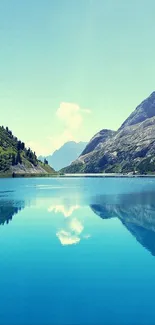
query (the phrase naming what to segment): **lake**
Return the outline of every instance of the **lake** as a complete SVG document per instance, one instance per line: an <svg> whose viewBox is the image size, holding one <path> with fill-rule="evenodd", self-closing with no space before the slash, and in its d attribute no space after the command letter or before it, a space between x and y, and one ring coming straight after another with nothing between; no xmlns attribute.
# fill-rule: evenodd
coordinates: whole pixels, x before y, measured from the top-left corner
<svg viewBox="0 0 155 325"><path fill-rule="evenodd" d="M66 178L0 179L0 324L7 325L51 325L55 325L128 324L155 324L155 178L73 178Z"/></svg>

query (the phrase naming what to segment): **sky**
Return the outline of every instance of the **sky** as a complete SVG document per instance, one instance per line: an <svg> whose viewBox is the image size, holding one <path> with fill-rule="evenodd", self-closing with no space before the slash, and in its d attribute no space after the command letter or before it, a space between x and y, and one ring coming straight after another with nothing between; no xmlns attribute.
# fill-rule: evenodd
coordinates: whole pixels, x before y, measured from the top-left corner
<svg viewBox="0 0 155 325"><path fill-rule="evenodd" d="M0 0L0 125L8 126L18 138L25 142L29 146L39 155L48 155L64 143L71 140L80 141L88 141L98 131L105 128L116 130L141 101L150 95L155 89L155 44L154 40L155 30L154 14L155 10L155 0L149 0L50 0Z"/></svg>

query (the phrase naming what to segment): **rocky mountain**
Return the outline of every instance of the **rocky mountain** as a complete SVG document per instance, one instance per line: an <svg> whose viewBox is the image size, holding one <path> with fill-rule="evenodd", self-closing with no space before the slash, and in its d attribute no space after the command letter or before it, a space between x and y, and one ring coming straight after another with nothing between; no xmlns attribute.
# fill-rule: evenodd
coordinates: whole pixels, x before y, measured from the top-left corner
<svg viewBox="0 0 155 325"><path fill-rule="evenodd" d="M124 127L136 124L141 122L145 120L154 116L155 116L155 92L153 92L148 98L143 101L142 102L131 114L124 122L121 127L120 129L124 128Z"/></svg>
<svg viewBox="0 0 155 325"><path fill-rule="evenodd" d="M20 174L53 174L55 173L54 169L38 160L36 155L30 148L26 148L24 143L17 139L8 128L9 127L4 128L5 127L0 127L0 174L7 174L11 175Z"/></svg>
<svg viewBox="0 0 155 325"><path fill-rule="evenodd" d="M45 157L41 156L39 158L42 162L46 157L46 159L51 167L52 166L57 171L66 166L70 164L77 158L78 158L86 146L87 144L87 142L81 142L77 143L73 141L68 141L70 142L65 143L61 148L57 150L51 155Z"/></svg>
<svg viewBox="0 0 155 325"><path fill-rule="evenodd" d="M115 133L116 132L111 130L105 129L104 129L100 131L96 134L95 135L86 146L82 153L81 152L81 156L85 155L95 150L98 150L102 148L102 144L107 140L111 138Z"/></svg>
<svg viewBox="0 0 155 325"><path fill-rule="evenodd" d="M154 173L155 171L155 92L153 92L146 100L142 102L116 132L110 131L109 136L103 138L97 146L93 148L91 140L87 146L90 150L82 152L82 155L69 166L62 171L66 173L78 173L76 172L95 173L101 172L110 173L116 172L123 173Z"/></svg>

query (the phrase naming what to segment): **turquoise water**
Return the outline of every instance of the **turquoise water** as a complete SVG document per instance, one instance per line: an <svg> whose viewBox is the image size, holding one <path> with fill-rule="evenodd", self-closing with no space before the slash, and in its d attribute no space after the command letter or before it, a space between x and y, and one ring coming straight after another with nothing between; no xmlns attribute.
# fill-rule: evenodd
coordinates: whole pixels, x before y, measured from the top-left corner
<svg viewBox="0 0 155 325"><path fill-rule="evenodd" d="M0 324L7 325L39 325L48 324L72 325L110 324L155 324L155 179L95 178L45 179L0 179Z"/></svg>

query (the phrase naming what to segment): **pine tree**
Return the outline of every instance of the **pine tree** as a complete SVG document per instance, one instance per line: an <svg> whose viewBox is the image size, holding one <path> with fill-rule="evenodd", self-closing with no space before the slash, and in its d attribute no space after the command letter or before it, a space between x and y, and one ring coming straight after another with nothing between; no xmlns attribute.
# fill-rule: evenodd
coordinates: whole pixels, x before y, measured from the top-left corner
<svg viewBox="0 0 155 325"><path fill-rule="evenodd" d="M17 150L21 150L21 142L20 139L17 143Z"/></svg>
<svg viewBox="0 0 155 325"><path fill-rule="evenodd" d="M25 146L25 143L23 141L21 144L21 150L24 150Z"/></svg>
<svg viewBox="0 0 155 325"><path fill-rule="evenodd" d="M48 164L48 162L46 158L44 160L44 164Z"/></svg>
<svg viewBox="0 0 155 325"><path fill-rule="evenodd" d="M16 166L19 162L20 165L22 162L21 156L19 151L18 150L16 157Z"/></svg>
<svg viewBox="0 0 155 325"><path fill-rule="evenodd" d="M16 163L16 158L14 152L12 155L12 165L13 167Z"/></svg>

